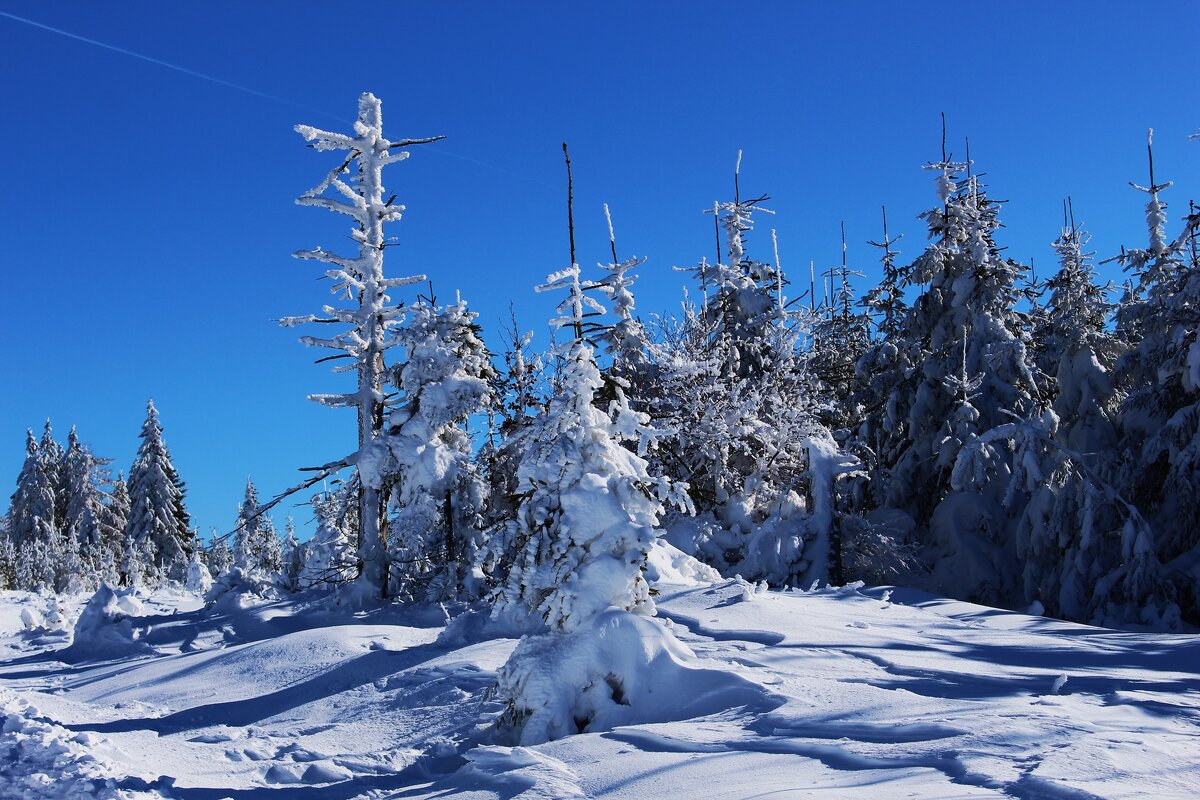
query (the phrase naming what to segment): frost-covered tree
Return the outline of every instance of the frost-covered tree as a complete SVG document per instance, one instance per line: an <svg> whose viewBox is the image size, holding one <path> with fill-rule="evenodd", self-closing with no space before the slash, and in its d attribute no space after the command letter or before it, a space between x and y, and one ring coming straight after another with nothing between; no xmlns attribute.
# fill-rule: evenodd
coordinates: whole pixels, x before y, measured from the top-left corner
<svg viewBox="0 0 1200 800"><path fill-rule="evenodd" d="M184 583L185 590L202 596L212 588L213 578L201 557L202 549L198 547L193 552L188 567Z"/></svg>
<svg viewBox="0 0 1200 800"><path fill-rule="evenodd" d="M236 524L233 551L235 565L247 573L273 576L282 569L280 542L271 519L263 512L258 501L257 490L249 477L246 483L244 499L239 506Z"/></svg>
<svg viewBox="0 0 1200 800"><path fill-rule="evenodd" d="M55 509L54 524L60 532L66 529L66 509L68 498L64 480L65 452L61 445L54 439L52 429L51 420L47 419L44 424L43 433L39 443L38 452L45 472L53 488L55 496Z"/></svg>
<svg viewBox="0 0 1200 800"><path fill-rule="evenodd" d="M127 552L140 554L141 559L150 554L151 564L142 566L143 574L149 574L147 568L151 566L164 578L179 581L184 580L194 543L189 519L184 505L185 487L171 460L156 407L151 400L147 405L147 416L139 436L142 441L129 475L128 485L130 508L127 536L132 543Z"/></svg>
<svg viewBox="0 0 1200 800"><path fill-rule="evenodd" d="M39 542L45 544L57 538L59 534L55 519L56 494L54 482L46 470L46 463L33 432L28 430L26 442L26 457L17 480L17 488L11 498L9 515L11 539L18 550L27 543Z"/></svg>
<svg viewBox="0 0 1200 800"><path fill-rule="evenodd" d="M386 404L384 385L386 373L385 352L397 344L393 330L404 312L390 303L389 291L425 280L424 276L386 278L384 272L384 251L388 244L384 225L399 220L405 208L383 189L382 168L409 157L405 146L435 141L443 137L391 141L383 136L381 102L373 94L365 93L360 98L353 135L334 133L299 124L296 129L317 151L344 151L347 155L323 180L296 200L301 205L323 208L350 217L355 224L350 234L359 247L356 256L341 256L318 247L294 253L299 258L317 261L327 266L326 276L333 280L332 291L351 301L347 307L325 306L321 314L284 318L283 325L322 323L345 326L344 330L328 336L305 336L300 339L307 345L333 349L349 360L334 371L357 373L357 390L342 394L313 394L309 398L329 407L355 408L358 415L358 449L364 448L383 430ZM359 516L361 577L365 590L376 595L387 592L386 500L381 488L360 480ZM341 177L354 171L350 180Z"/></svg>
<svg viewBox="0 0 1200 800"><path fill-rule="evenodd" d="M596 338L605 348L611 360L610 373L627 383L626 392L636 397L641 395L640 384L646 380L648 338L643 325L635 316L636 304L632 289L636 276L630 273L645 262L644 258L632 257L622 260L618 258L613 224L609 207L605 203L604 208L608 228L612 262L597 265L608 274L591 284L609 300L615 321L603 329Z"/></svg>
<svg viewBox="0 0 1200 800"><path fill-rule="evenodd" d="M1058 256L1060 270L1046 282L1050 295L1044 313L1044 324L1035 331L1036 354L1040 370L1053 378L1053 407L1058 418L1059 441L1074 451L1099 455L1111 452L1116 444L1116 420L1118 401L1112 377L1113 368L1124 347L1123 341L1109 330L1109 320L1113 305L1107 299L1108 287L1100 285L1091 263L1092 255L1084 250L1089 236L1074 223L1073 210L1069 210L1067 223L1053 244Z"/></svg>
<svg viewBox="0 0 1200 800"><path fill-rule="evenodd" d="M1126 498L1146 515L1152 524L1122 538L1123 577L1112 593L1112 604L1131 606L1149 623L1170 617L1177 598L1192 623L1200 619L1200 524L1194 511L1200 500L1200 342L1200 266L1188 262L1188 249L1200 225L1200 214L1193 212L1186 217L1182 232L1174 239L1167 238L1167 206L1159 195L1172 184L1155 182L1151 131L1146 142L1151 164L1149 186L1132 185L1147 195L1148 246L1123 252L1120 261L1137 275L1139 300L1125 304L1118 317L1118 333L1134 345L1117 363L1117 377L1126 396L1120 414L1122 470L1120 480Z"/></svg>
<svg viewBox="0 0 1200 800"><path fill-rule="evenodd" d="M122 560L127 539L128 524L131 506L128 488L123 471L120 471L108 500L104 521L103 532L109 555L104 556L106 561L111 557L114 573L104 580L111 580L113 585L126 585L121 568Z"/></svg>
<svg viewBox="0 0 1200 800"><path fill-rule="evenodd" d="M526 435L531 429L531 422L545 406L546 362L539 353L531 351L532 332L522 332L513 313L510 327L501 327L506 345L502 354L503 366L494 373L487 410L488 436L475 459L486 487L486 495L483 524L486 530L501 530L514 520L519 500L516 475Z"/></svg>
<svg viewBox="0 0 1200 800"><path fill-rule="evenodd" d="M745 377L756 374L773 361L777 342L774 330L784 315L784 276L778 265L752 258L748 254L747 237L753 230L754 213L775 213L757 204L769 199L766 195L750 200L743 200L738 189L741 155L739 151L734 200L715 203L712 210L719 230L724 234L725 252L713 265L703 258L696 267L687 269L700 283L704 299L701 317L711 327L710 344L722 357L724 374Z"/></svg>
<svg viewBox="0 0 1200 800"><path fill-rule="evenodd" d="M862 277L862 273L850 269L847 262L847 249L844 222L842 228L842 259L840 268L829 272L835 288L829 302L813 326L807 366L820 381L829 401L825 416L828 425L835 429L846 429L857 424L859 416L852 396L856 383L856 365L868 347L870 335L870 320L867 314L854 309L855 301L851 280L852 276Z"/></svg>
<svg viewBox="0 0 1200 800"><path fill-rule="evenodd" d="M211 577L218 579L229 571L234 565L234 557L232 549L225 541L218 536L216 530L213 528L211 539L212 543L207 552L206 565Z"/></svg>
<svg viewBox="0 0 1200 800"><path fill-rule="evenodd" d="M653 606L642 570L664 502L682 502L680 488L649 474L646 460L621 444L625 440L644 453L654 434L647 426L648 417L631 409L619 385L607 410L596 407L594 400L604 384L592 350L583 338L585 308L602 313L602 307L584 294L577 263L550 276L538 291L567 290L553 324L572 333L572 340L563 347L557 388L544 412L534 421L517 474L522 499L515 519L498 543L506 579L494 598L499 609L522 609L554 630L570 631L595 614L611 606L632 610L652 611Z"/></svg>
<svg viewBox="0 0 1200 800"><path fill-rule="evenodd" d="M466 428L469 418L486 410L495 372L474 315L462 300L440 307L430 301L407 308L405 322L396 331L407 357L392 370L391 381L399 395L382 432L364 449L359 461L359 473L368 484L390 498L393 514L389 522L393 593L409 597L455 598L463 589L467 575L462 566L473 563L479 546L485 490L473 464L471 440Z"/></svg>
<svg viewBox="0 0 1200 800"><path fill-rule="evenodd" d="M339 586L352 581L358 573L356 544L357 538L357 492L353 484L343 484L330 491L324 491L314 496L311 501L318 528L306 544L306 560L299 579L302 588Z"/></svg>
<svg viewBox="0 0 1200 800"><path fill-rule="evenodd" d="M6 528L0 531L0 589L12 590L18 588L17 579L17 552Z"/></svg>
<svg viewBox="0 0 1200 800"><path fill-rule="evenodd" d="M882 442L878 474L886 480L883 504L906 511L928 535L938 588L989 602L1012 602L1015 594L1011 520L1004 508L1023 505L1025 499L1010 496L1013 452L1002 440L994 442L987 453L988 469L971 481L969 490L956 486L952 476L960 453L987 430L1019 420L1041 419L1042 403L1026 341L1025 321L1016 309L1017 283L1025 268L1002 255L993 235L999 226L998 205L988 198L978 175L958 176L969 164L953 163L943 150L943 159L927 167L935 172L939 205L924 213L932 242L908 270L907 281L924 287L893 339L906 365L871 426L877 431L893 431L894 440Z"/></svg>
<svg viewBox="0 0 1200 800"><path fill-rule="evenodd" d="M904 295L908 272L897 263L898 251L892 248L902 236L889 236L886 213L883 209L883 238L868 243L879 249L882 274L881 282L866 294L861 303L874 322L876 334L855 365L853 402L861 407L861 421L851 445L873 472L882 464L892 464L898 460L906 420L901 412L903 397L897 390L907 378L911 348L905 346L900 332L910 309ZM884 504L885 481L875 480L868 483L859 504L874 508Z"/></svg>
<svg viewBox="0 0 1200 800"><path fill-rule="evenodd" d="M285 522L285 537L281 549L281 578L284 585L289 591L298 591L301 587L301 577L307 557L307 551L305 545L300 543L296 535L295 526L290 515Z"/></svg>
<svg viewBox="0 0 1200 800"><path fill-rule="evenodd" d="M63 484L68 499L65 520L65 536L72 539L87 573L81 584L85 586L94 584L102 563L109 565L112 560L107 557L112 537L112 530L107 526L109 511L104 502L105 496L97 483L103 478L102 472L107 462L94 456L88 447L80 442L76 430L73 426L68 437L68 446L64 457Z"/></svg>

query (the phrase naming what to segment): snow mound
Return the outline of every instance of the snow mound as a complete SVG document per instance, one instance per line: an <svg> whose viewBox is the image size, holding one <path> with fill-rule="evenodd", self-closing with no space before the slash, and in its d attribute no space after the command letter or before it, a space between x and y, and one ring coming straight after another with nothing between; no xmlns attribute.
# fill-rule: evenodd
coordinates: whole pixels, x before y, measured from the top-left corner
<svg viewBox="0 0 1200 800"><path fill-rule="evenodd" d="M204 598L207 607L217 612L236 612L262 605L280 599L281 595L276 585L259 572L245 570L240 567L234 567L222 575L212 583Z"/></svg>
<svg viewBox="0 0 1200 800"><path fill-rule="evenodd" d="M127 657L152 652L152 648L141 639L142 631L136 627L133 620L142 611L142 605L133 595L134 589L115 590L106 584L102 584L83 609L75 626L72 644L63 650L60 658L68 663L73 662Z"/></svg>
<svg viewBox="0 0 1200 800"><path fill-rule="evenodd" d="M511 737L518 745L533 745L578 733L608 730L617 726L688 719L740 707L776 707L780 701L757 684L726 670L704 667L692 651L658 622L613 607L591 618L570 634L552 633L523 639L499 673L499 692L511 701L497 725L501 738Z"/></svg>
<svg viewBox="0 0 1200 800"><path fill-rule="evenodd" d="M655 539L649 548L646 565L645 577L652 584L667 584L683 586L693 586L719 583L723 580L717 570L699 561L663 539Z"/></svg>
<svg viewBox="0 0 1200 800"><path fill-rule="evenodd" d="M0 689L0 711L3 715L3 723L0 727L0 796L31 799L60 798L64 800L146 800L165 797L144 779L121 776L114 770L113 765L90 753L88 734L76 734L60 726L40 719L38 710L7 689Z"/></svg>
<svg viewBox="0 0 1200 800"><path fill-rule="evenodd" d="M524 800L564 800L587 797L578 785L576 776L562 761L540 752L523 747L482 746L466 752L463 756L470 762L458 772L461 777L483 789L496 789L505 797L518 797Z"/></svg>

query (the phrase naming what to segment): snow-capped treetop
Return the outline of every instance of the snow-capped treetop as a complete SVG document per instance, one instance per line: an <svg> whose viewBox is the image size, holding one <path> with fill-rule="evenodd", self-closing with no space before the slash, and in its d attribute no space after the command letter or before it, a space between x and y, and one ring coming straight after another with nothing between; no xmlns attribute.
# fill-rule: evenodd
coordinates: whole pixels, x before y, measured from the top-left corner
<svg viewBox="0 0 1200 800"><path fill-rule="evenodd" d="M382 177L383 167L409 158L409 152L398 148L441 138L392 142L383 136L381 102L373 95L365 92L359 99L359 112L352 137L302 125L295 128L317 151L340 150L350 151L344 161L328 173L324 180L297 198L297 204L322 208L351 217L356 223L350 237L360 246L356 257L343 257L318 247L295 252L297 258L318 261L331 266L325 273L333 282L332 292L358 302L352 308L323 307L322 314L287 317L280 321L285 326L316 322L347 324L350 329L329 337L303 335L300 340L307 345L340 350L351 356L354 362L336 367L335 372L360 371L359 391L347 395L313 394L309 398L332 407L357 407L360 411L360 446L378 432L379 414L374 410L380 401L379 383L382 375L381 353L397 344L391 333L403 312L390 304L389 290L425 281L424 274L387 279L382 271L385 243L384 224L401 219L405 206L386 194ZM354 164L356 175L348 181L342 178Z"/></svg>
<svg viewBox="0 0 1200 800"><path fill-rule="evenodd" d="M586 290L595 289L599 285L594 282L580 280L580 269L578 263L548 275L544 283L536 286L534 291L543 292L567 289L567 297L555 308L558 315L549 321L552 326L559 329L569 326L573 336L572 342L578 342L601 329L599 325L586 321L591 317L605 313L606 309L593 298L586 294ZM569 349L572 343L567 343L565 347Z"/></svg>
<svg viewBox="0 0 1200 800"><path fill-rule="evenodd" d="M611 301L613 313L617 321L603 331L598 338L604 344L612 359L614 368L619 375L638 370L645 361L646 336L642 324L634 317L635 303L632 287L637 276L629 272L645 263L645 259L634 256L624 260L618 259L611 216L608 205L603 204L609 231L612 260L609 264L598 263L597 267L609 273L592 284Z"/></svg>

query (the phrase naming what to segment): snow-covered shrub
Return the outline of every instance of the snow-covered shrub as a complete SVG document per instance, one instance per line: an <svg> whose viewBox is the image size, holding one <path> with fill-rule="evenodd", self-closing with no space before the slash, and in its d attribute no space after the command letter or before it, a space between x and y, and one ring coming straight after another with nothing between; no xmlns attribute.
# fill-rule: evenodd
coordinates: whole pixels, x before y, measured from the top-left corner
<svg viewBox="0 0 1200 800"><path fill-rule="evenodd" d="M202 595L206 594L212 587L213 579L207 567L202 561L199 554L199 548L193 554L189 564L185 582L185 590L191 593Z"/></svg>

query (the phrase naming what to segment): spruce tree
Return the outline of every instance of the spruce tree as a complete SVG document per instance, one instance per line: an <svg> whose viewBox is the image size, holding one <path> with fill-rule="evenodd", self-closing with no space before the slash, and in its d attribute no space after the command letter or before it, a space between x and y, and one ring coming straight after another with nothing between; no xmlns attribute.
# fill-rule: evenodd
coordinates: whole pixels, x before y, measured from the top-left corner
<svg viewBox="0 0 1200 800"><path fill-rule="evenodd" d="M156 573L167 579L184 581L192 550L195 545L184 503L184 485L171 460L153 400L147 403L147 416L140 435L142 441L130 472L128 484L130 508L127 538L132 546L126 548L126 555L133 554L133 559L125 559L127 563L150 556L151 564L138 567L145 577Z"/></svg>
<svg viewBox="0 0 1200 800"><path fill-rule="evenodd" d="M285 537L281 549L281 576L284 586L290 591L297 591L302 588L301 577L307 556L307 550L304 544L300 543L296 535L294 522L289 515L285 524Z"/></svg>
<svg viewBox="0 0 1200 800"><path fill-rule="evenodd" d="M31 430L28 430L26 445L26 457L17 480L17 488L11 498L9 515L10 525L10 537L18 551L26 544L38 542L44 545L58 537L59 532L55 522L57 497L53 479L46 471L47 463Z"/></svg>
<svg viewBox="0 0 1200 800"><path fill-rule="evenodd" d="M256 487L248 477L243 501L239 506L233 552L235 565L245 572L273 578L282 569L280 543L271 518L260 511Z"/></svg>
<svg viewBox="0 0 1200 800"><path fill-rule="evenodd" d="M354 485L340 484L333 490L326 490L314 496L311 501L318 529L306 544L306 560L300 576L301 588L326 587L337 587L352 581L358 573L357 552L358 493Z"/></svg>
<svg viewBox="0 0 1200 800"><path fill-rule="evenodd" d="M48 417L44 424L43 432L38 449L43 468L53 488L55 500L54 511L54 525L61 533L66 527L66 511L68 496L65 484L65 451L53 437L51 421Z"/></svg>
<svg viewBox="0 0 1200 800"><path fill-rule="evenodd" d="M664 501L682 502L682 493L665 480L650 477L646 461L620 443L625 440L644 452L654 432L647 427L648 417L630 408L619 385L607 412L593 403L604 383L590 346L584 341L584 309L603 310L583 293L577 264L549 276L540 290L567 289L554 324L573 333L573 338L563 349L558 386L545 412L535 420L517 475L522 502L507 536L506 580L495 598L499 609L522 609L554 630L569 632L610 605L629 610L654 610L642 571Z"/></svg>
<svg viewBox="0 0 1200 800"><path fill-rule="evenodd" d="M1122 462L1120 481L1127 499L1145 514L1152 524L1122 533L1121 545L1125 576L1110 594L1111 606L1130 608L1148 623L1171 619L1178 600L1190 622L1200 620L1200 591L1196 590L1195 576L1185 569L1164 567L1177 559L1180 565L1200 563L1200 522L1193 510L1200 501L1200 344L1196 341L1200 323L1200 265L1189 263L1189 250L1200 224L1200 214L1193 211L1185 218L1182 232L1174 239L1167 238L1167 206L1159 195L1173 184L1155 182L1151 130L1147 138L1149 186L1130 185L1147 195L1146 216L1148 239L1147 247L1124 251L1118 259L1138 276L1137 300L1124 304L1118 316L1118 333L1133 345L1118 362L1116 373L1125 396L1120 415Z"/></svg>
<svg viewBox="0 0 1200 800"><path fill-rule="evenodd" d="M990 441L985 454L970 450L972 465L957 466L958 458L983 433L1014 420L1041 420L1043 405L1026 340L1025 321L1016 309L1017 283L1026 268L1003 255L993 237L999 226L998 205L988 197L979 175L970 173L970 163L953 163L943 147L942 160L926 167L936 172L938 205L923 214L932 242L908 270L908 281L925 287L894 337L906 366L879 412L886 417L873 423L876 430L893 430L894 441L883 441L878 475L886 480L883 504L906 511L924 532L938 587L990 603L1014 602L1017 589L1012 577L1016 571L1008 508L1021 507L1027 498L1010 495L1026 491L1010 479L1015 458L1002 436Z"/></svg>
<svg viewBox="0 0 1200 800"><path fill-rule="evenodd" d="M462 301L439 307L430 299L406 309L405 321L396 331L407 357L392 370L391 383L398 389L395 409L389 416L383 431L360 455L360 473L392 500L390 559L397 566L390 571L395 592L406 597L448 599L459 596L467 576L462 566L473 562L479 546L484 489L472 458L472 443L466 427L471 416L481 413L487 406L495 372L473 314Z"/></svg>
<svg viewBox="0 0 1200 800"><path fill-rule="evenodd" d="M63 480L67 501L65 536L73 540L87 574L82 584L94 587L103 564L107 565L106 550L111 544L110 533L105 526L109 512L104 503L104 494L98 485L106 462L93 455L87 446L80 442L76 430L73 426L68 437L68 445L64 458Z"/></svg>

